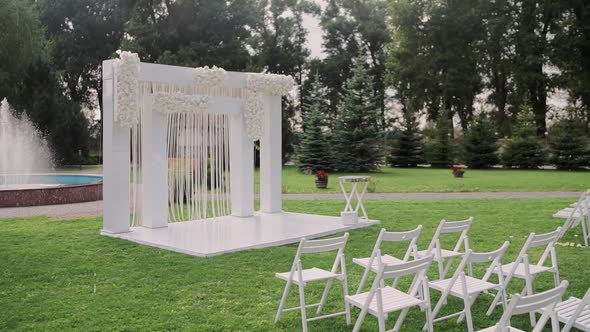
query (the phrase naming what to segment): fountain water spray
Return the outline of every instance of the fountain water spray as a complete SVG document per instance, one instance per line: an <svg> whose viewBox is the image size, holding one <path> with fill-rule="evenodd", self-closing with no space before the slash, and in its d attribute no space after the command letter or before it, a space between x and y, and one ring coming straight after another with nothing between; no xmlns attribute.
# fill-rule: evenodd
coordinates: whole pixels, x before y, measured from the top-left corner
<svg viewBox="0 0 590 332"><path fill-rule="evenodd" d="M18 117L13 114L7 100L3 99L0 105L0 185L4 185L25 184L29 183L29 177L31 173L46 171L53 167L52 155L47 142L31 122L26 115Z"/></svg>

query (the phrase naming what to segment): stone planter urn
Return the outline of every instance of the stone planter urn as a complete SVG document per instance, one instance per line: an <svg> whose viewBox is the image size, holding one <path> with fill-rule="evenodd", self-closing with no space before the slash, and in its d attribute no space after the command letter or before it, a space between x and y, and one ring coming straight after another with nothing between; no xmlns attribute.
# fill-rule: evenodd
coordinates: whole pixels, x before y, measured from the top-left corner
<svg viewBox="0 0 590 332"><path fill-rule="evenodd" d="M453 176L457 178L463 178L465 172L461 170L457 171L455 171L453 172Z"/></svg>
<svg viewBox="0 0 590 332"><path fill-rule="evenodd" d="M465 172L461 166L452 166L451 169L452 173L455 178L463 178Z"/></svg>
<svg viewBox="0 0 590 332"><path fill-rule="evenodd" d="M321 189L325 189L327 188L328 180L329 179L325 178L323 179L317 179L315 180L316 188Z"/></svg>
<svg viewBox="0 0 590 332"><path fill-rule="evenodd" d="M316 178L315 182L318 189L325 189L327 188L328 180L328 173L323 170L319 169L321 170L317 170L315 174Z"/></svg>

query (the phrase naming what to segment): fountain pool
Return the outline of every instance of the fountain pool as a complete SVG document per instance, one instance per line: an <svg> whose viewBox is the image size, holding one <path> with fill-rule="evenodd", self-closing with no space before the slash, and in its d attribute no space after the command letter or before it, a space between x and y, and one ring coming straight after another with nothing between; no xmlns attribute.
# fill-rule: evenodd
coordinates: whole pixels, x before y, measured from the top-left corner
<svg viewBox="0 0 590 332"><path fill-rule="evenodd" d="M102 176L96 175L86 175L82 174L78 175L68 174L27 174L25 183L19 180L20 183L16 184L15 178L23 179L23 175L0 175L0 208L58 204L77 203L82 202L102 200Z"/></svg>

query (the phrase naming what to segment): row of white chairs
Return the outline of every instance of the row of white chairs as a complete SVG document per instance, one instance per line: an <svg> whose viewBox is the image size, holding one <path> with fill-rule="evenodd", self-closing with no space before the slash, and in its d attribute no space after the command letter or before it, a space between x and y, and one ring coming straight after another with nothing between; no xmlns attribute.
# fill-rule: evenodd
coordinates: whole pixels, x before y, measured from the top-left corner
<svg viewBox="0 0 590 332"><path fill-rule="evenodd" d="M561 232L559 228L555 231L543 234L530 234L515 261L508 264L501 264L501 260L509 245L506 241L499 249L484 253L477 253L470 249L467 233L473 221L471 217L466 220L453 222L441 221L427 249L418 251L417 240L422 230L422 226L406 232L387 232L384 228L380 232L370 257L353 259L354 263L362 266L365 270L355 295L349 295L344 251L348 238L348 233L341 237L319 240L301 240L290 271L275 274L286 283L275 319L277 323L283 312L298 310L301 314L303 331L307 331L307 322L345 314L347 324L351 324L350 305L361 308L361 312L355 324L354 331L359 331L367 312L377 317L380 331L385 331L385 321L388 313L402 311L392 331L399 331L409 309L418 305L426 314L425 330L432 331L434 323L446 319L459 316L459 321L466 319L468 332L474 331L470 307L482 292L497 291L494 300L487 312L489 316L500 301L505 313L497 326L488 331L503 331L512 314L529 312L532 326L542 328L550 315L554 324L558 319L566 324L563 331L569 331L568 325L590 332L590 308L583 309L590 299L588 293L583 301L570 299L566 304L556 307L564 310L564 314L556 314L559 310L548 309L553 298L560 299L567 286L567 282L560 283L556 255L554 245ZM306 308L317 307L318 314L322 311L334 280L342 282L345 311L307 318ZM300 260L303 254L338 251L330 271L318 268L304 269ZM315 281L327 281L319 303L306 305L304 290L307 283ZM544 272L550 272L554 275L555 289L534 295L532 284L536 276ZM436 317L447 300L450 295L464 300L464 310L441 318ZM382 252L382 242L409 242L402 259ZM515 296L507 303L506 288L512 278L523 278L526 284L521 296ZM292 284L299 288L299 307L284 308ZM442 234L459 233L459 238L452 249L444 249L441 243ZM539 262L531 264L528 253L531 248L545 246ZM432 262L437 262L440 279L430 282L426 274ZM401 291L398 287L399 279L405 276L414 276L408 292ZM485 275L480 278L474 277L472 265L488 263ZM430 303L430 288L439 291L442 295L433 309ZM444 278L455 258L462 258L451 278ZM377 274L369 291L362 292L370 272ZM536 310L543 310L540 320L536 322ZM491 282L490 276L497 274L498 282ZM393 279L391 286L385 286L386 279ZM576 313L578 307L582 308L580 312ZM549 259L550 265L545 265ZM538 307L532 304L543 305Z"/></svg>

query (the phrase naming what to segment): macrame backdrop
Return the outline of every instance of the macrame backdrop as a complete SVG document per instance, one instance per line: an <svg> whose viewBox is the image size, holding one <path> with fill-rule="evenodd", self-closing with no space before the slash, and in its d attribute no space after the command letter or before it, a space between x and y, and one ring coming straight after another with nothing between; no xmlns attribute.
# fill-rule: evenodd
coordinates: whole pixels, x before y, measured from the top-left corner
<svg viewBox="0 0 590 332"><path fill-rule="evenodd" d="M139 99L144 102L139 103L139 122L131 127L132 188L131 193L132 211L131 226L142 226L141 209L141 143L142 119L146 111L166 113L168 170L168 190L169 222L195 220L230 215L229 132L229 115L208 112L207 107L199 107L200 101L195 102L200 96L193 95L204 91L186 91L186 88L172 85L139 82ZM145 96L151 95L155 98L178 94L183 93L184 98L193 98L181 106L163 105L155 99L151 110L145 110ZM195 107L186 107L187 103ZM207 93L213 94L212 90Z"/></svg>

